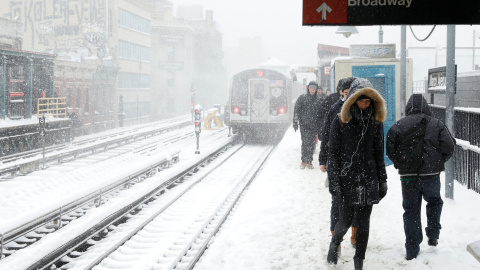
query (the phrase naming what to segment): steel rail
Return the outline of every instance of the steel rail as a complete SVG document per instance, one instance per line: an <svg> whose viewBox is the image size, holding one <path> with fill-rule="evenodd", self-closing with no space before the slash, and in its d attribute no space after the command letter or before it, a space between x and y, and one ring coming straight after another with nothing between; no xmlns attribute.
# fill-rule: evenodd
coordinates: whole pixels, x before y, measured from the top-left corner
<svg viewBox="0 0 480 270"><path fill-rule="evenodd" d="M260 165L251 176L249 180L238 194L228 209L204 242L202 246L200 247L198 252L196 252L194 256L186 268L189 270L193 269L199 260L203 255L207 249L213 237L218 233L220 229L223 225L243 195L256 177L258 173L262 168L264 164L268 158L275 148L276 147L272 147Z"/></svg>
<svg viewBox="0 0 480 270"><path fill-rule="evenodd" d="M60 213L67 215L72 212L95 200L100 196L107 194L125 186L142 175L149 174L152 172L153 168L164 167L165 164L170 163L168 159L163 159L146 168L138 171L111 184L104 187L81 198L72 201L54 210L36 218L29 222L4 233L3 236L3 240L4 244L0 246L0 253L3 253L3 246L28 233L47 224L51 221L57 218L61 218ZM174 162L178 161L179 156L179 152L174 153Z"/></svg>
<svg viewBox="0 0 480 270"><path fill-rule="evenodd" d="M137 208L144 203L148 202L180 178L186 175L191 171L214 156L225 150L225 149L229 144L221 148L214 152L210 155L202 159L197 163L190 166L182 170L176 174L169 180L161 184L145 195L128 205L113 213L109 216L98 223L87 229L82 233L80 235L58 247L46 256L29 266L26 270L38 270L45 269L53 264L88 240L106 229L112 224L123 218L133 210Z"/></svg>
<svg viewBox="0 0 480 270"><path fill-rule="evenodd" d="M68 150L65 152L51 155L45 158L45 162L59 161L59 164L63 160L67 158L74 158L88 152L96 153L96 150L102 149L106 149L114 145L120 145L131 141L135 141L142 137L145 138L157 135L172 130L172 128L181 128L191 124L190 121L187 121L179 123L173 124L169 126L132 135L121 138L114 139L107 142L101 142L97 144L85 147L78 149ZM22 167L38 167L41 161L43 160L42 157L33 157L29 159L18 163L11 166L6 166L0 170L0 175L11 174L15 174L21 171ZM100 140L100 138L94 140ZM37 155L40 153L38 151Z"/></svg>

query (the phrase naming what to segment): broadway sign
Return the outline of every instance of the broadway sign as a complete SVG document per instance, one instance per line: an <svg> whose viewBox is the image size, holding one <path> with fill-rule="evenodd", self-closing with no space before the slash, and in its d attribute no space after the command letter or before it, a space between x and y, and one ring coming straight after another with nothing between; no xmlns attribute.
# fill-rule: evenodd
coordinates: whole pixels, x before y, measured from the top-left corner
<svg viewBox="0 0 480 270"><path fill-rule="evenodd" d="M460 0L456 1L446 0L303 0L303 25L351 25L355 26L366 25L423 25L446 24L480 24L480 0Z"/></svg>

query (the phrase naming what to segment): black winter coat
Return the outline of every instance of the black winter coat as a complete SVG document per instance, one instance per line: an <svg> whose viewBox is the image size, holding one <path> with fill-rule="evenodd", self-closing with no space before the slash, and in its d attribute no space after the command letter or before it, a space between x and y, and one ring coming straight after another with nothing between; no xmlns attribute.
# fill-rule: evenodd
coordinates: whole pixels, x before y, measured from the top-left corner
<svg viewBox="0 0 480 270"><path fill-rule="evenodd" d="M309 93L299 96L296 102L294 110L294 116L293 121L298 123L303 126L313 131L317 134L320 132L321 122L319 116L321 105L320 99L317 94L311 95Z"/></svg>
<svg viewBox="0 0 480 270"><path fill-rule="evenodd" d="M328 146L331 123L337 119L337 114L340 113L342 106L345 102L343 100L339 98L337 102L332 106L331 107L327 114L325 115L324 120L322 127L321 136L320 134L319 138L321 141L320 151L319 156L319 164L321 165L325 165L327 164L328 152Z"/></svg>
<svg viewBox="0 0 480 270"><path fill-rule="evenodd" d="M371 205L379 202L379 184L387 181L387 175L385 169L384 156L383 123L386 117L386 112L385 101L377 91L370 87L366 87L358 90L350 88L349 96L343 105L340 113L332 123L330 127L328 161L328 175L331 182L330 186L340 185L343 203L350 205ZM367 111L361 111L354 102L362 95L366 95L372 98L372 103Z"/></svg>
<svg viewBox="0 0 480 270"><path fill-rule="evenodd" d="M321 118L322 122L325 120L325 117L328 113L330 109L340 98L340 94L337 92L331 94L324 99L321 105L321 107L319 117Z"/></svg>
<svg viewBox="0 0 480 270"><path fill-rule="evenodd" d="M405 109L406 117L396 122L389 130L387 134L387 140L386 147L387 155L392 161L396 160L397 149L403 140L407 130L415 126L419 126L423 116L430 120L427 125L423 145L423 150L422 157L423 163L419 170L418 174L416 172L405 170L398 172L402 176L412 176L419 175L421 176L438 174L445 169L444 164L453 154L456 142L443 122L435 118L431 118L431 112L425 98L419 94L415 94L410 97Z"/></svg>

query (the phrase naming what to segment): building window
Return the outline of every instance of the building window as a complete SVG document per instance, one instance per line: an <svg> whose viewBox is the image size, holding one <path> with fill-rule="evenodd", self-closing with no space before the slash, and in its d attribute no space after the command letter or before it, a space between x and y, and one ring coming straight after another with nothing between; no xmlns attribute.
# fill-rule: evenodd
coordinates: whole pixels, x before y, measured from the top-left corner
<svg viewBox="0 0 480 270"><path fill-rule="evenodd" d="M120 9L119 12L119 25L133 30L147 34L150 34L150 20L146 19L134 14L124 10Z"/></svg>
<svg viewBox="0 0 480 270"><path fill-rule="evenodd" d="M146 118L149 116L150 104L149 102L134 102L130 103L124 103L124 107L125 119Z"/></svg>
<svg viewBox="0 0 480 270"><path fill-rule="evenodd" d="M134 60L150 62L150 48L136 44L124 41L119 41L118 53L119 57L130 59L134 59Z"/></svg>
<svg viewBox="0 0 480 270"><path fill-rule="evenodd" d="M76 98L75 96L76 100L75 100L76 102L76 108L80 108L81 102L81 92L80 88L77 88L76 91Z"/></svg>
<svg viewBox="0 0 480 270"><path fill-rule="evenodd" d="M72 103L72 90L71 88L67 88L67 98L66 96L67 102L66 102L67 107L71 108L72 106L71 107Z"/></svg>
<svg viewBox="0 0 480 270"><path fill-rule="evenodd" d="M118 78L118 88L123 89L127 89L125 88L132 89L150 89L150 75L146 74L130 73L124 72L120 72Z"/></svg>
<svg viewBox="0 0 480 270"><path fill-rule="evenodd" d="M86 88L85 91L85 113L88 113L89 111L89 88Z"/></svg>
<svg viewBox="0 0 480 270"><path fill-rule="evenodd" d="M167 86L172 87L175 85L174 73L172 72L168 72L167 75Z"/></svg>
<svg viewBox="0 0 480 270"><path fill-rule="evenodd" d="M167 61L169 62L173 62L175 57L174 56L174 48L173 46L169 46L165 49L167 49Z"/></svg>

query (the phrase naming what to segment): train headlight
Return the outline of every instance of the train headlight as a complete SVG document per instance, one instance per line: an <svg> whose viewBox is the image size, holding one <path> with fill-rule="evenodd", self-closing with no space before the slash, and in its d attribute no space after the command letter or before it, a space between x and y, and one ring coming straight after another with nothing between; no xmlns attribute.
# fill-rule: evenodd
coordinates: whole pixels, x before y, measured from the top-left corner
<svg viewBox="0 0 480 270"><path fill-rule="evenodd" d="M247 113L248 112L244 109L243 109L240 111L240 115L245 116Z"/></svg>

